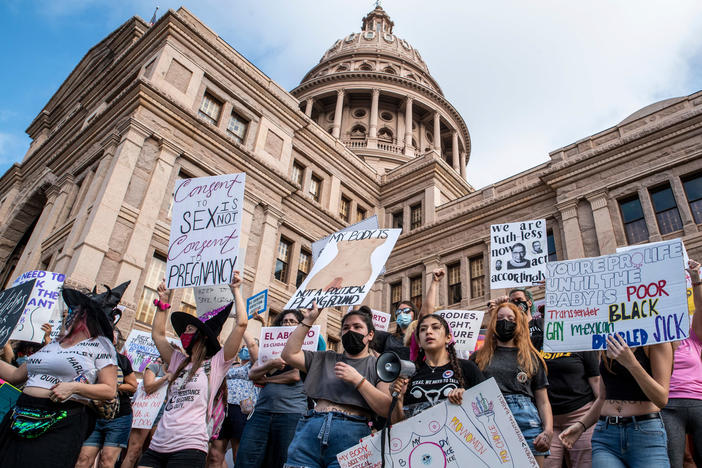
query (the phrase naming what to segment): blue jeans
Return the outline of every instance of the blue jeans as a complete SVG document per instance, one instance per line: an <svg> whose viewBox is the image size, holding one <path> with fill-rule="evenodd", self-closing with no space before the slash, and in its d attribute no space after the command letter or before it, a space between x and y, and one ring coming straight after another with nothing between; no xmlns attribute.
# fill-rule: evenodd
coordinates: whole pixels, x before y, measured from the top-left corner
<svg viewBox="0 0 702 468"><path fill-rule="evenodd" d="M318 413L312 410L307 412L303 418L298 423L294 439L288 450L288 457L285 468L338 468L337 454L344 451L357 444L361 438L368 436L371 432L366 419L335 412Z"/></svg>
<svg viewBox="0 0 702 468"><path fill-rule="evenodd" d="M598 421L595 427L592 438L592 466L599 468L669 468L670 464L667 452L667 440L665 428L661 419L652 419L641 421L636 421L626 424L609 424L604 421Z"/></svg>
<svg viewBox="0 0 702 468"><path fill-rule="evenodd" d="M245 425L241 438L235 462L235 468L282 468L287 458L288 447L294 436L296 426L302 415L301 413L274 413L256 409Z"/></svg>
<svg viewBox="0 0 702 468"><path fill-rule="evenodd" d="M531 451L534 456L547 456L551 451L541 452L535 449L534 444L534 439L543 431L543 427L538 410L530 397L522 394L509 394L504 396L507 403Z"/></svg>

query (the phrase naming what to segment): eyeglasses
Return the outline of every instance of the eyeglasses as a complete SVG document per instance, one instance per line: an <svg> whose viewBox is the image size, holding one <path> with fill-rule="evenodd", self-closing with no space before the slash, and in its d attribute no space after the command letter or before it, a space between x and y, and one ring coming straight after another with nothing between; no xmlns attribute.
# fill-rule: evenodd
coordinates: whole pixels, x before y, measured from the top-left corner
<svg viewBox="0 0 702 468"><path fill-rule="evenodd" d="M409 307L404 307L406 308L399 308L396 310L396 314L403 313L407 313L413 310Z"/></svg>
<svg viewBox="0 0 702 468"><path fill-rule="evenodd" d="M282 321L282 325L296 325L300 323L296 320L291 320L287 319Z"/></svg>

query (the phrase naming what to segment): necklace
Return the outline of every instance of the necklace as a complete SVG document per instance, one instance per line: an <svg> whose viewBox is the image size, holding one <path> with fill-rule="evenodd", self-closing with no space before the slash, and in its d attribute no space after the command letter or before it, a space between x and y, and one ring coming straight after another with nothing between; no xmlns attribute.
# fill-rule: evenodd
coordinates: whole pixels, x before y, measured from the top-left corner
<svg viewBox="0 0 702 468"><path fill-rule="evenodd" d="M437 368L445 366L449 362L442 364L438 364L434 366L430 365L427 360L425 360L425 364L431 369L431 373L433 374Z"/></svg>

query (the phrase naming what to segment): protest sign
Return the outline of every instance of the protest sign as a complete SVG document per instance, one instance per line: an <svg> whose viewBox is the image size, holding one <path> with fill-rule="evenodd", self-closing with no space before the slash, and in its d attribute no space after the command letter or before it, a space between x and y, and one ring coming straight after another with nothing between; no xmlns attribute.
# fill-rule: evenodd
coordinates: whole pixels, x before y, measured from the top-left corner
<svg viewBox="0 0 702 468"><path fill-rule="evenodd" d="M253 317L254 313L262 314L267 308L268 300L268 288L252 296L247 299L247 315L249 319Z"/></svg>
<svg viewBox="0 0 702 468"><path fill-rule="evenodd" d="M125 342L122 352L128 357L132 364L133 369L139 372L143 372L148 365L156 360L160 355L151 337L151 333L133 329L130 333ZM180 341L175 339L167 338L167 340L180 348Z"/></svg>
<svg viewBox="0 0 702 468"><path fill-rule="evenodd" d="M309 274L286 305L284 309L311 308L314 301L320 308L361 304L388 258L400 234L401 229L380 229L378 230L356 231L343 232L333 235L314 264Z"/></svg>
<svg viewBox="0 0 702 468"><path fill-rule="evenodd" d="M168 389L168 385L163 385L157 390L151 394L147 394L145 390L142 382L140 382L132 400L132 409L133 415L132 424L132 428L143 429L151 429L153 426L160 409L164 402Z"/></svg>
<svg viewBox="0 0 702 468"><path fill-rule="evenodd" d="M60 327L61 315L64 304L60 292L65 278L65 274L37 270L26 272L14 280L12 287L32 280L36 280L34 288L23 313L11 337L13 339L39 343L43 341L44 333L41 329L42 325L48 323L52 325L52 335L57 336Z"/></svg>
<svg viewBox="0 0 702 468"><path fill-rule="evenodd" d="M365 230L375 230L379 228L377 216L375 215L361 221L346 227L335 233L312 243L311 247L312 251L312 262L315 263L322 251L333 235L338 234L343 232Z"/></svg>
<svg viewBox="0 0 702 468"><path fill-rule="evenodd" d="M283 326L281 327L262 327L259 342L259 350L258 359L262 364L271 359L279 358L291 334L298 327L292 326ZM303 350L317 351L321 329L319 325L314 325L308 331L302 347Z"/></svg>
<svg viewBox="0 0 702 468"><path fill-rule="evenodd" d="M31 296L36 280L32 280L2 291L0 294L0 347L4 346L15 329L20 319Z"/></svg>
<svg viewBox="0 0 702 468"><path fill-rule="evenodd" d="M523 286L529 286L538 281L542 281L545 277L545 266L548 256L545 218L520 222L491 225L490 264L490 279L491 289L509 288Z"/></svg>
<svg viewBox="0 0 702 468"><path fill-rule="evenodd" d="M455 341L455 349L465 351L472 352L475 350L484 314L484 311L450 310L441 310L435 312L445 318L451 327Z"/></svg>
<svg viewBox="0 0 702 468"><path fill-rule="evenodd" d="M606 349L606 336L615 333L621 334L632 347L686 339L689 334L689 319L685 289L685 276L683 270L683 243L679 240L653 245L645 245L624 252L598 257L547 263L546 300L543 349L547 352L562 352Z"/></svg>
<svg viewBox="0 0 702 468"><path fill-rule="evenodd" d="M168 289L205 286L230 283L239 251L239 244L245 182L245 173L178 180L175 185L169 246L168 250L166 274Z"/></svg>
<svg viewBox="0 0 702 468"><path fill-rule="evenodd" d="M446 400L410 418L392 426L390 441L385 443L385 466L410 467L446 467L457 468L477 466L484 467L508 467L517 468L538 466L509 408L494 379L490 379L464 391L462 405L451 404ZM363 438L360 443L336 455L341 468L380 468L382 464L381 455L381 438L386 432L382 431L370 436Z"/></svg>
<svg viewBox="0 0 702 468"><path fill-rule="evenodd" d="M391 318L390 314L372 309L371 308L372 314L372 319L374 326L376 330L387 331L391 320L389 319Z"/></svg>
<svg viewBox="0 0 702 468"><path fill-rule="evenodd" d="M220 284L208 286L194 287L193 290L196 302L196 309L199 317L214 310L219 309L234 301L234 296L228 284ZM240 271L243 279L243 271L245 255L245 249L239 249L239 253L236 258L233 271ZM236 310L233 306L229 316L236 317Z"/></svg>
<svg viewBox="0 0 702 468"><path fill-rule="evenodd" d="M1 379L0 380L0 421L4 419L5 415L14 408L19 397L21 393L21 391L13 386L9 383Z"/></svg>

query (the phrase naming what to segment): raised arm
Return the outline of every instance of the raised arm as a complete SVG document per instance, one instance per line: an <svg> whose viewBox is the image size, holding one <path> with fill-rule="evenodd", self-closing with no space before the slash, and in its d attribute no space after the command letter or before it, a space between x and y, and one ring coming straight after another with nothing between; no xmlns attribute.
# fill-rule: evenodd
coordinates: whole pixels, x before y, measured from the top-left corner
<svg viewBox="0 0 702 468"><path fill-rule="evenodd" d="M226 361L233 359L236 355L239 349L242 339L247 327L248 321L246 310L240 288L242 281L239 271L234 271L230 288L234 296L234 304L236 311L236 322L230 334L223 345L223 356Z"/></svg>
<svg viewBox="0 0 702 468"><path fill-rule="evenodd" d="M700 281L700 275L699 271L700 267L700 263L690 260L688 264L689 267L687 271L689 272L691 278L692 284L693 299L695 310L692 321L692 328L698 338L702 339L702 284Z"/></svg>
<svg viewBox="0 0 702 468"><path fill-rule="evenodd" d="M425 315L428 315L434 312L436 305L436 297L440 281L445 275L444 269L439 268L432 270L431 277L431 282L429 286L420 310L418 316L414 318L418 320Z"/></svg>
<svg viewBox="0 0 702 468"><path fill-rule="evenodd" d="M250 362L256 362L258 357L258 344L255 338L247 331L244 332L243 338L250 355Z"/></svg>
<svg viewBox="0 0 702 468"><path fill-rule="evenodd" d="M281 357L287 364L300 370L306 372L304 355L302 348L305 337L319 315L320 311L314 301L312 309L302 309L303 319L290 336L282 352Z"/></svg>
<svg viewBox="0 0 702 468"><path fill-rule="evenodd" d="M147 368L143 374L143 379L144 389L147 394L151 394L157 391L163 384L167 383L171 375L170 373L166 373L161 377L157 379L153 371Z"/></svg>
<svg viewBox="0 0 702 468"><path fill-rule="evenodd" d="M166 323L168 314L167 310L161 310L160 307L156 306L156 311L152 326L152 338L158 350L165 365L169 364L173 353L173 349L166 338ZM169 293L166 287L165 280L162 280L158 287L157 291L159 296L159 301L164 305L168 300Z"/></svg>

